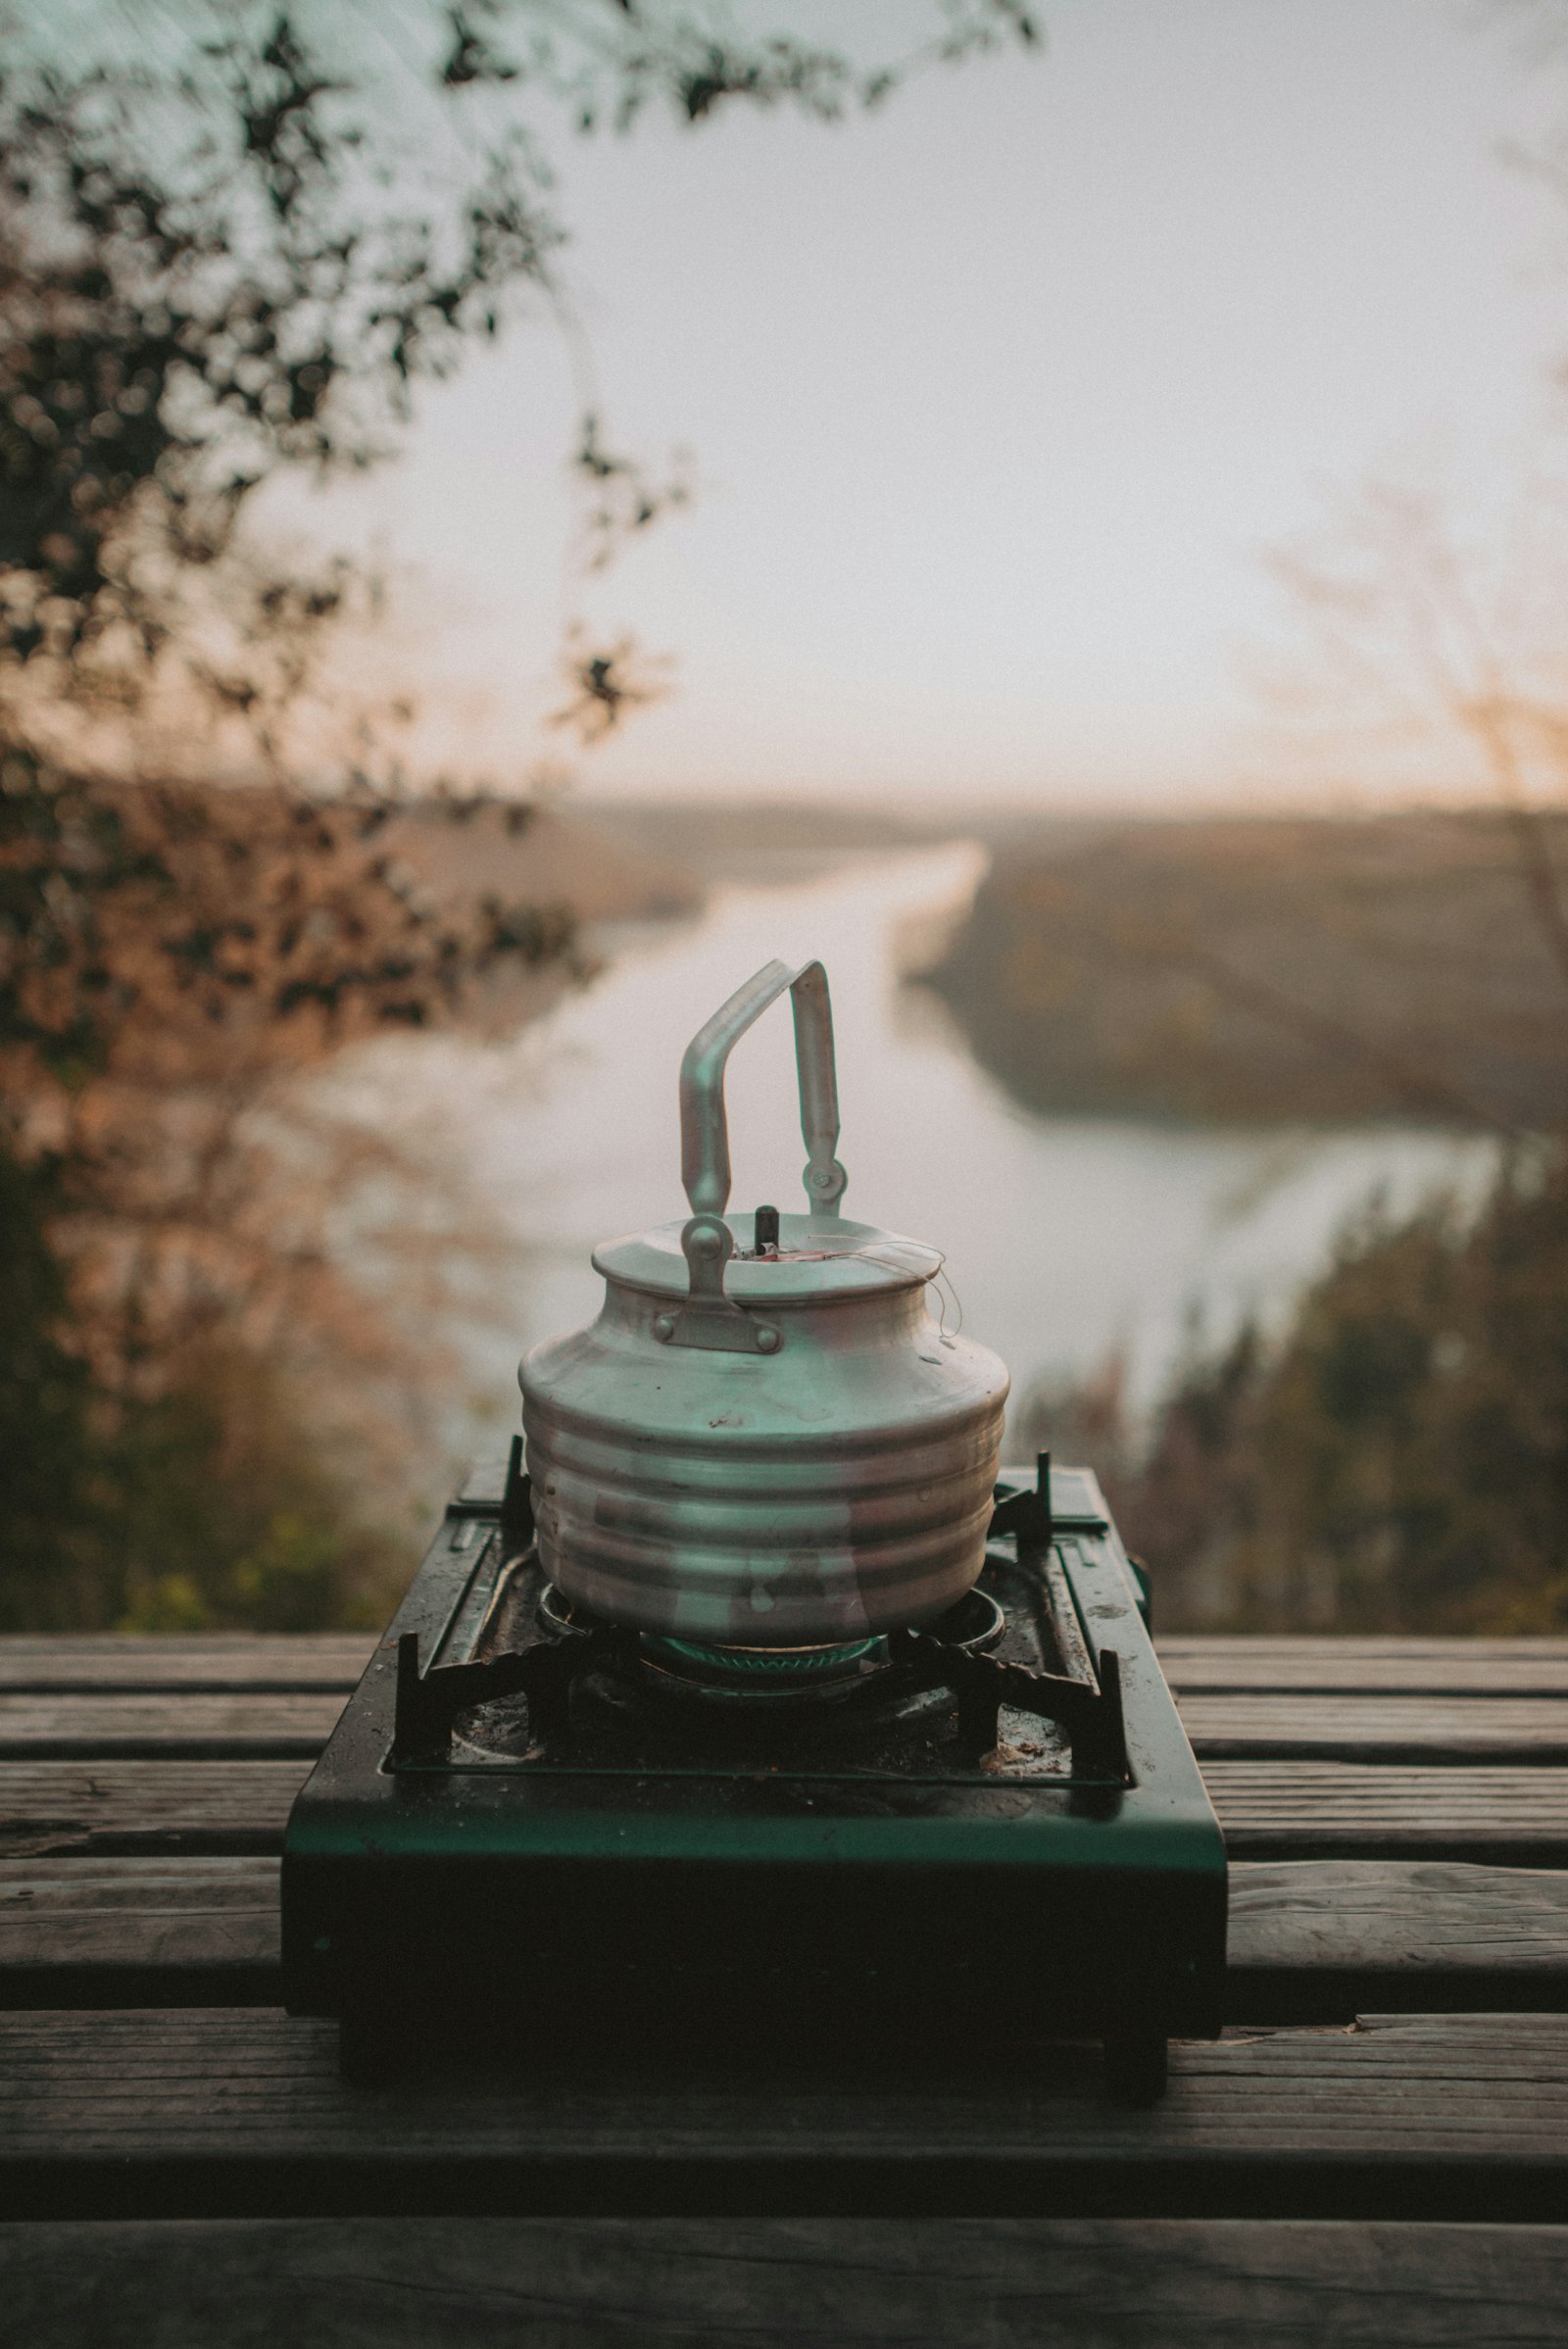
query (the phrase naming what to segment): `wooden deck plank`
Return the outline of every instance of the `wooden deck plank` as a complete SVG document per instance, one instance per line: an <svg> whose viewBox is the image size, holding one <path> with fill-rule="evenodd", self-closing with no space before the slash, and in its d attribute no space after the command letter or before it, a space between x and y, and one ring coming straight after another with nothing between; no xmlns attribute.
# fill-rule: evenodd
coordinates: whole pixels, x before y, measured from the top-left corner
<svg viewBox="0 0 1568 2349"><path fill-rule="evenodd" d="M1175 2048L1169 2094L1151 2112L1123 2112L1106 2103L1087 2050L1055 2049L1034 2071L1012 2060L990 2076L701 2077L685 2066L679 2077L436 2075L370 2091L337 2079L331 2027L258 2012L0 2016L0 2197L17 2218L234 2217L531 2212L828 2215L1159 2216L1555 2220L1568 2205L1568 2017L1377 2018L1358 2030L1253 2031Z"/></svg>
<svg viewBox="0 0 1568 2349"><path fill-rule="evenodd" d="M0 2007L277 2005L281 1998L277 1860L273 1857L0 1861Z"/></svg>
<svg viewBox="0 0 1568 2349"><path fill-rule="evenodd" d="M178 1761L119 1760L102 1762L0 1762L0 1858L77 1853L96 1855L196 1853L242 1855L278 1853L290 1805L309 1769L308 1762L240 1760L218 1764Z"/></svg>
<svg viewBox="0 0 1568 2349"><path fill-rule="evenodd" d="M117 1636L0 1636L0 1689L45 1693L114 1688L148 1692L245 1689L284 1692L328 1688L345 1697L357 1684L377 1642L371 1634L333 1635L191 1635L174 1638Z"/></svg>
<svg viewBox="0 0 1568 2349"><path fill-rule="evenodd" d="M1457 1864L1330 1860L1235 1864L1231 1870L1226 2015L1237 2023L1330 2022L1378 2006L1429 2011L1538 2008L1568 2009L1568 1873Z"/></svg>
<svg viewBox="0 0 1568 2349"><path fill-rule="evenodd" d="M209 1691L0 1692L0 1759L315 1759L333 1730L345 1700L336 1690L275 1692L249 1690Z"/></svg>
<svg viewBox="0 0 1568 2349"><path fill-rule="evenodd" d="M1232 1869L1227 2013L1235 2022L1343 2022L1370 2005L1433 2009L1568 2009L1568 1873L1427 1864L1348 1862L1241 1864ZM0 2008L278 2004L280 1997L276 1861L269 1858L26 1860L0 1863Z"/></svg>
<svg viewBox="0 0 1568 2349"><path fill-rule="evenodd" d="M1331 1761L1214 1760L1203 1763L1203 1776L1233 1857L1258 1859L1438 1859L1541 1868L1568 1865L1568 1770L1550 1766L1483 1765L1428 1767Z"/></svg>
<svg viewBox="0 0 1568 2349"><path fill-rule="evenodd" d="M1434 2342L1523 2349L1560 2342L1568 2285L1568 2227L1152 2220L350 2220L24 2224L0 2228L0 2284L19 2335L34 2349L693 2349L697 2344L862 2349L943 2349L967 2341L993 2349L1293 2349L1332 2340L1339 2349L1430 2349Z"/></svg>
<svg viewBox="0 0 1568 2349"><path fill-rule="evenodd" d="M1547 1971L1568 1976L1568 1873L1435 1863L1332 1862L1240 1863L1233 1872L1230 1892L1230 1962L1249 1967L1379 1968Z"/></svg>
<svg viewBox="0 0 1568 2349"><path fill-rule="evenodd" d="M1398 1766L1336 1761L1213 1760L1203 1774L1234 1858L1322 1858L1448 1859L1531 1867L1568 1866L1568 1769L1550 1765ZM0 1761L0 1857L86 1854L263 1854L279 1851L289 1806L309 1768L305 1760Z"/></svg>
<svg viewBox="0 0 1568 2349"><path fill-rule="evenodd" d="M1245 1691L1259 1693L1321 1692L1503 1695L1568 1694L1568 1639L1544 1637L1485 1639L1430 1638L1333 1638L1174 1635L1156 1639L1156 1648L1167 1682L1179 1693Z"/></svg>
<svg viewBox="0 0 1568 2349"><path fill-rule="evenodd" d="M1568 1697L1494 1695L1485 1697L1292 1692L1263 1696L1247 1693L1179 1695L1178 1709L1199 1760L1252 1759L1305 1759L1432 1764L1483 1761L1568 1765Z"/></svg>
<svg viewBox="0 0 1568 2349"><path fill-rule="evenodd" d="M65 1921L103 1917L130 1922L144 1915L261 1910L276 1915L280 1866L273 1856L252 1857L53 1859L0 1861L0 1932L29 1929L45 1919Z"/></svg>

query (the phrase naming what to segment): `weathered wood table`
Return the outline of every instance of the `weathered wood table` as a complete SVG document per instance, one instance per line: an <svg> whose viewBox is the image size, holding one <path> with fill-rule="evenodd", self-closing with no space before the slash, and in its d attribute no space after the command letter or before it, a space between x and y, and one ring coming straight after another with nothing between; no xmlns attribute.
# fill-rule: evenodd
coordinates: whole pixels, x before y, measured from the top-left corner
<svg viewBox="0 0 1568 2349"><path fill-rule="evenodd" d="M1023 2344L1559 2342L1568 2337L1568 1642L1170 1639L1160 1650L1228 1835L1233 1864L1229 2029L1222 2042L1176 2047L1166 2101L1149 2113L1108 2108L1088 2053L1066 2050L1039 2073L802 2080L580 2075L570 2085L433 2078L370 2091L339 2082L332 2030L278 2008L276 1858L289 1802L367 1657L364 1639L0 1639L0 2325L26 2344L450 2344L833 2342Z"/></svg>

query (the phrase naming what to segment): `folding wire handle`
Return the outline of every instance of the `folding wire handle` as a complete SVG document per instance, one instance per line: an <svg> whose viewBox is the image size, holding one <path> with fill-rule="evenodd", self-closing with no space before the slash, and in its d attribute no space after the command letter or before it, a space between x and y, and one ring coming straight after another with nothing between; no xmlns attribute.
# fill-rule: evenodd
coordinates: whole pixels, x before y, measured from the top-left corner
<svg viewBox="0 0 1568 2349"><path fill-rule="evenodd" d="M688 1046L682 1060L679 1085L683 1187L693 1212L681 1236L690 1278L690 1301L679 1313L659 1315L655 1334L665 1342L721 1350L774 1352L781 1343L780 1331L734 1304L724 1296L724 1269L734 1251L733 1236L723 1218L732 1181L723 1083L728 1056L738 1039L787 988L792 994L802 1129L808 1154L803 1182L813 1220L837 1220L848 1176L835 1155L840 1129L830 998L824 966L813 960L796 970L776 959L760 970L717 1010Z"/></svg>
<svg viewBox="0 0 1568 2349"><path fill-rule="evenodd" d="M723 1084L728 1054L743 1034L787 988L792 992L802 1130L809 1157L803 1179L812 1215L836 1217L848 1177L834 1155L840 1129L831 1009L826 973L818 960L793 971L778 959L760 970L717 1010L687 1047L680 1070L682 1182L694 1215L721 1215L728 1202L732 1181Z"/></svg>

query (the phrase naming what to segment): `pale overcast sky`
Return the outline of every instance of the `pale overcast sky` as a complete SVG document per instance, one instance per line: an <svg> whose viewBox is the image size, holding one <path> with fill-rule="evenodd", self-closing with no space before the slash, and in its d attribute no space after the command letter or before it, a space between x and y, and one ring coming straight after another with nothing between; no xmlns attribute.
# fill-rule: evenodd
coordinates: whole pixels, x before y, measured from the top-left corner
<svg viewBox="0 0 1568 2349"><path fill-rule="evenodd" d="M1313 522L1326 494L1391 463L1440 465L1477 514L1502 495L1554 420L1549 367L1568 351L1568 206L1499 153L1568 103L1568 55L1538 71L1522 47L1523 13L1464 0L1041 0L1048 50L930 75L872 118L832 128L737 113L693 135L650 120L629 138L561 142L562 203L575 236L564 269L590 335L612 437L650 459L688 443L702 486L695 510L660 525L587 597L594 627L674 655L675 694L584 764L582 790L1027 797L1053 803L1223 795L1255 759L1243 649L1271 613L1260 552ZM513 776L561 744L539 728L555 701L573 390L560 338L536 322L425 399L406 459L336 500L330 527L374 536L406 574L395 657L431 708L430 749L466 768ZM819 31L840 12L761 0L748 18ZM907 8L859 0L855 29L908 25Z"/></svg>

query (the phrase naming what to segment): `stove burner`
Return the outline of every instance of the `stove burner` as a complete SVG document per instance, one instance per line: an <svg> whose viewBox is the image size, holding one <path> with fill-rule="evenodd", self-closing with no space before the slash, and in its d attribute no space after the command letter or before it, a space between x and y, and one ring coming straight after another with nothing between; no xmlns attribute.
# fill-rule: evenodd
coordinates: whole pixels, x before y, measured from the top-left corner
<svg viewBox="0 0 1568 2349"><path fill-rule="evenodd" d="M1004 1611L993 1594L975 1586L931 1627L931 1635L956 1651L976 1655L989 1652L1001 1643L1006 1626Z"/></svg>
<svg viewBox="0 0 1568 2349"><path fill-rule="evenodd" d="M554 1638L586 1637L606 1628L600 1620L578 1607L552 1583L547 1582L539 1596L536 1611L541 1628Z"/></svg>
<svg viewBox="0 0 1568 2349"><path fill-rule="evenodd" d="M886 1640L869 1637L845 1643L782 1648L714 1646L671 1637L642 1636L643 1660L658 1672L692 1679L707 1686L721 1686L728 1693L789 1695L806 1693L860 1677L862 1665L886 1662Z"/></svg>
<svg viewBox="0 0 1568 2349"><path fill-rule="evenodd" d="M640 1635L638 1660L661 1692L673 1686L705 1695L778 1697L810 1696L830 1689L842 1693L846 1683L862 1683L891 1662L889 1638L880 1635L844 1642L783 1648L711 1644L669 1636ZM931 1634L954 1653L984 1654L1002 1643L1006 1618L994 1596L976 1587L930 1627ZM541 1629L554 1639L578 1639L609 1632L609 1628L547 1582L534 1610Z"/></svg>
<svg viewBox="0 0 1568 2349"><path fill-rule="evenodd" d="M1002 1706L1056 1724L1070 1742L1073 1777L1123 1786L1129 1778L1118 1653L1102 1647L1098 1676L1039 1669L1002 1653L1007 1613L989 1592L974 1588L932 1626L826 1647L768 1650L712 1646L647 1635L593 1618L547 1585L534 1599L532 1631L521 1641L460 1664L420 1667L418 1635L405 1632L398 1639L392 1767L440 1767L454 1741L489 1743L481 1709L503 1705L493 1720L496 1745L557 1763L569 1760L574 1745L573 1691L617 1685L695 1700L743 1721L787 1723L795 1710L823 1719L823 1704L859 1713L862 1696L916 1700L919 1711L944 1693L956 1704L959 1744L977 1763L998 1749ZM487 1636L505 1614L500 1589L484 1618ZM525 1565L520 1555L502 1571L504 1581ZM1027 1545L1027 1530L1019 1525L1020 1551Z"/></svg>

